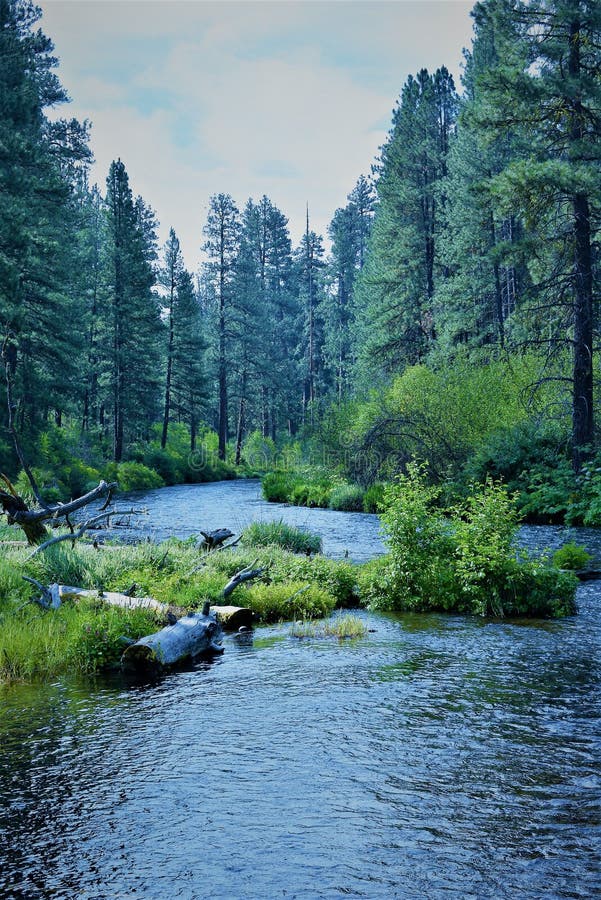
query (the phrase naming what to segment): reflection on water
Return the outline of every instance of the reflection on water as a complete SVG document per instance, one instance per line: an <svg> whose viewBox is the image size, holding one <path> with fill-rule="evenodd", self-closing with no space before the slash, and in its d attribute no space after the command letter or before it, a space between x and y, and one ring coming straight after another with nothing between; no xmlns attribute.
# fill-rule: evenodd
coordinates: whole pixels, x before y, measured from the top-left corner
<svg viewBox="0 0 601 900"><path fill-rule="evenodd" d="M355 643L291 639L285 626L258 630L253 637L228 636L224 656L148 685L58 683L44 688L14 687L0 694L0 896L10 898L156 898L475 897L506 898L591 897L601 889L599 871L599 585L590 583L580 589L581 615L549 627L454 618L403 616L365 615L373 632Z"/></svg>

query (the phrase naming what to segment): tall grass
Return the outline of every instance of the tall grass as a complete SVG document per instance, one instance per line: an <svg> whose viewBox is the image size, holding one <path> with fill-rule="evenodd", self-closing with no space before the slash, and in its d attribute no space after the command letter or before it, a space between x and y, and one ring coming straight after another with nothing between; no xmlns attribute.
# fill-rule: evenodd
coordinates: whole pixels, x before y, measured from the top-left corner
<svg viewBox="0 0 601 900"><path fill-rule="evenodd" d="M354 639L365 636L368 630L366 624L360 617L350 614L346 614L328 620L324 622L300 621L294 622L290 629L290 636L298 638L335 637L340 640L349 639Z"/></svg>
<svg viewBox="0 0 601 900"><path fill-rule="evenodd" d="M136 639L157 629L157 621L154 615L146 610L128 610L96 604L91 601L82 601L76 604L64 604L58 610L44 611L38 607L28 606L10 615L4 612L0 629L0 679L6 681L44 679L68 672L89 674L118 665L125 644L123 639Z"/></svg>
<svg viewBox="0 0 601 900"><path fill-rule="evenodd" d="M321 552L322 544L320 536L287 524L281 520L277 522L254 522L245 528L241 536L241 543L247 547L264 547L273 545L292 552L309 554Z"/></svg>

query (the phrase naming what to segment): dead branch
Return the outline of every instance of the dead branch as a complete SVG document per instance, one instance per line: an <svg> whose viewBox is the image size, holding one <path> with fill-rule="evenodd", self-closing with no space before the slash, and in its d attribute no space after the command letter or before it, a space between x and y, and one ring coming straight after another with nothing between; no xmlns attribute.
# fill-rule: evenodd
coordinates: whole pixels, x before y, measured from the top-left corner
<svg viewBox="0 0 601 900"><path fill-rule="evenodd" d="M255 579L263 575L264 569L253 569L252 567L256 564L257 560L254 561L254 562L234 575L230 580L223 590L222 595L225 600L241 583Z"/></svg>
<svg viewBox="0 0 601 900"><path fill-rule="evenodd" d="M0 503L2 510L7 516L9 524L17 524L25 532L29 545L42 544L49 536L44 523L53 520L64 519L74 512L101 498L111 494L119 486L115 483L109 483L102 481L94 489L76 499L66 503L58 503L54 505L45 505L39 509L30 509L24 500L13 490L9 492L0 490ZM10 484L5 475L2 479Z"/></svg>
<svg viewBox="0 0 601 900"><path fill-rule="evenodd" d="M142 510L133 510L115 510L99 514L85 521L76 532L67 518L67 522L70 528L70 532L49 539L36 547L35 549L26 559L27 562L36 555L51 546L67 540L71 540L73 547L77 539L82 538L86 531L92 528L102 521L110 521L110 518L115 515L132 514L139 514L143 512Z"/></svg>

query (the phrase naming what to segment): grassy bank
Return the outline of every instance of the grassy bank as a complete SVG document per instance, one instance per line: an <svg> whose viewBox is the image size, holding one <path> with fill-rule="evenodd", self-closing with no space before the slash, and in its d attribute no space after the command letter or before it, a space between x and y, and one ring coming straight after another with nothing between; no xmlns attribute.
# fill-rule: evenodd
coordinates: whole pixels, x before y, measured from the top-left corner
<svg viewBox="0 0 601 900"><path fill-rule="evenodd" d="M31 601L36 590L21 577L27 575L46 585L54 582L102 591L111 590L145 596L196 611L207 599L218 605L225 585L237 571L248 566L264 569L260 581L239 586L230 602L252 609L257 624L284 620L304 623L329 616L334 609L363 605L369 608L396 611L435 611L484 616L558 617L575 613L575 577L561 568L587 558L571 544L555 558L556 565L518 555L514 543L519 518L510 496L498 485L490 484L470 496L461 506L441 507L440 492L426 482L423 471L416 467L387 490L382 518L387 533L388 555L361 566L329 559L315 553L319 546L316 536L276 523L249 526L237 547L208 554L200 551L195 540L129 546L77 544L74 548L63 542L31 558L31 549L16 543L4 543L0 564L0 676L1 680L50 678L67 671L88 674L118 665L126 638L135 639L159 629L153 613L110 608L101 600L69 601L57 610L45 611ZM8 542L21 536L18 530L2 528L0 539Z"/></svg>
<svg viewBox="0 0 601 900"><path fill-rule="evenodd" d="M342 511L375 513L380 511L385 489L384 483L374 483L368 488L364 488L357 484L346 481L325 469L317 467L306 467L295 470L278 470L267 473L262 480L262 490L264 498L270 502L277 502L313 508L328 508Z"/></svg>

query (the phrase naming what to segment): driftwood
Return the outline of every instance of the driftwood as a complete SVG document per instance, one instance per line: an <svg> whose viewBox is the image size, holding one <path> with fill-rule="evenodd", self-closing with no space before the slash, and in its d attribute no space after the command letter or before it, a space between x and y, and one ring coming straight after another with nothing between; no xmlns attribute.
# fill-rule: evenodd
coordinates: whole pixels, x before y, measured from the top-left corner
<svg viewBox="0 0 601 900"><path fill-rule="evenodd" d="M221 643L222 629L217 619L210 611L210 606L207 601L202 612L181 618L175 624L167 626L157 633L144 637L127 647L122 656L122 668L129 672L147 672L178 664L203 654L219 654L225 651Z"/></svg>
<svg viewBox="0 0 601 900"><path fill-rule="evenodd" d="M71 531L69 535L61 536L60 540L69 538L76 539L75 531L69 520L71 514L102 498L106 498L105 507L110 502L113 492L118 488L118 484L101 481L98 486L84 495L69 502L43 506L31 509L17 493L8 479L0 473L0 477L8 487L8 491L0 490L0 505L7 516L8 524L16 524L23 530L30 545L39 545L47 541L54 543L59 539L52 538L46 527L46 523L56 522L61 519L65 520ZM112 516L115 512L103 513L104 517Z"/></svg>
<svg viewBox="0 0 601 900"><path fill-rule="evenodd" d="M161 603L150 597L134 597L124 593L88 590L64 585L52 584L48 588L31 578L23 576L41 590L41 597L34 600L46 609L57 608L65 600L76 601L83 598L90 598L128 609L140 608L150 610L159 615L162 620L169 623L159 631L130 644L122 654L122 666L125 671L149 671L175 665L191 658L205 654L218 654L224 651L221 641L223 631L252 628L252 611L248 608L242 608L228 605L212 606L207 599L200 613L191 613L181 607ZM228 597L238 585L260 576L263 570L246 567L232 577L222 592L224 599Z"/></svg>
<svg viewBox="0 0 601 900"><path fill-rule="evenodd" d="M203 540L200 546L208 551L211 551L217 548L230 538L234 536L233 532L226 528L222 528L209 532L199 531L203 538Z"/></svg>
<svg viewBox="0 0 601 900"><path fill-rule="evenodd" d="M220 607L212 607L207 599L201 613L186 616L156 633L142 638L125 649L122 658L122 666L127 671L141 670L145 671L173 665L202 654L224 652L220 642L223 624L227 623L230 629L251 626L253 613L249 610L224 606ZM239 584L261 576L263 570L254 570L249 566L234 575L222 591L225 600Z"/></svg>
<svg viewBox="0 0 601 900"><path fill-rule="evenodd" d="M252 567L256 561L249 566L235 574L230 580L223 590L223 595L224 599L230 596L233 591L241 584L247 581L255 579L263 575L264 569L253 569Z"/></svg>
<svg viewBox="0 0 601 900"><path fill-rule="evenodd" d="M180 606L162 603L151 597L134 597L125 593L84 589L76 587L54 584L47 588L32 579L27 579L41 589L43 597L51 601L43 606L55 608L62 602L79 600L85 598L97 599L107 604L126 609L146 609L155 613L163 624L174 624L176 620L190 615L190 610ZM252 612L251 608L229 605L211 605L210 614L216 616L224 631L237 630L241 627L248 628L252 627Z"/></svg>

